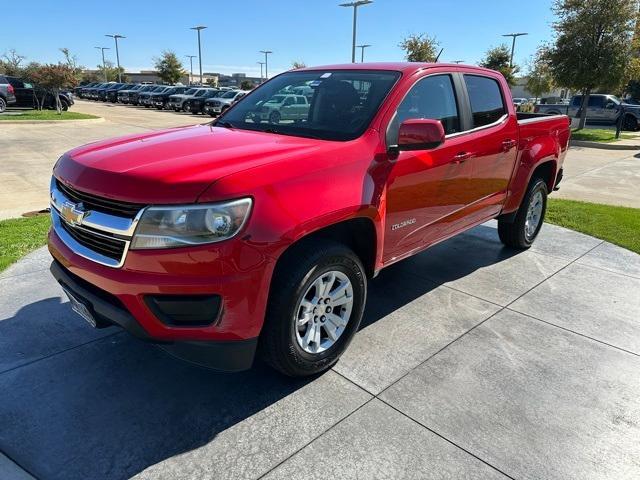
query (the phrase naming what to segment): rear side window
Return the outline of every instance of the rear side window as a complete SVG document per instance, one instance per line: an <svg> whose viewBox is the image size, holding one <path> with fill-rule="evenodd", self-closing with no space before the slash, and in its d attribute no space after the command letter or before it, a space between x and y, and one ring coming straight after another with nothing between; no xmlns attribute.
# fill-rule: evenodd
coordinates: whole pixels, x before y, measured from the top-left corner
<svg viewBox="0 0 640 480"><path fill-rule="evenodd" d="M474 75L464 75L464 77L469 97L473 120L473 128L480 127L494 123L507 113L501 93L500 85L496 80L486 77Z"/></svg>
<svg viewBox="0 0 640 480"><path fill-rule="evenodd" d="M588 107L597 108L604 108L604 97L602 96L590 96L588 102Z"/></svg>

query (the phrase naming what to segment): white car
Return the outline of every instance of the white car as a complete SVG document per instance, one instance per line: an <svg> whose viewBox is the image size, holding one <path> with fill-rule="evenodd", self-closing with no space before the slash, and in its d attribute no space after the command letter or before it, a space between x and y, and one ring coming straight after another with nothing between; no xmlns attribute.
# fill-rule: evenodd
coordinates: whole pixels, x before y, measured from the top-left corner
<svg viewBox="0 0 640 480"><path fill-rule="evenodd" d="M286 94L276 94L267 101L262 104L258 112L254 114L254 121L265 121L276 124L282 121L291 121L307 119L310 106L306 96L302 95Z"/></svg>

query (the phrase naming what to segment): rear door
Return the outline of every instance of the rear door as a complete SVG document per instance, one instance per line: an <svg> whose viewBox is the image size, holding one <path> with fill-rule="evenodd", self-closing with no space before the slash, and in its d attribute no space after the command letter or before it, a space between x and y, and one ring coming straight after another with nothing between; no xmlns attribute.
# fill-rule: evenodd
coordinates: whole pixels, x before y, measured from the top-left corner
<svg viewBox="0 0 640 480"><path fill-rule="evenodd" d="M464 218L459 225L451 223L451 231L497 214L501 209L507 194L508 187L517 158L518 128L516 116L513 107L503 93L507 87L506 82L501 77L472 73L463 73L464 84L468 100L471 128L465 135L469 137L470 149L474 154L469 160L471 170L467 196L469 204L461 214Z"/></svg>
<svg viewBox="0 0 640 480"><path fill-rule="evenodd" d="M24 82L20 79L13 77L7 77L10 84L14 87L14 91L16 98L16 102L13 106L17 107L21 107L34 108L34 102L33 89L32 85Z"/></svg>
<svg viewBox="0 0 640 480"><path fill-rule="evenodd" d="M600 122L605 120L605 97L602 95L591 95L588 100L587 115L587 119L592 121L596 121Z"/></svg>

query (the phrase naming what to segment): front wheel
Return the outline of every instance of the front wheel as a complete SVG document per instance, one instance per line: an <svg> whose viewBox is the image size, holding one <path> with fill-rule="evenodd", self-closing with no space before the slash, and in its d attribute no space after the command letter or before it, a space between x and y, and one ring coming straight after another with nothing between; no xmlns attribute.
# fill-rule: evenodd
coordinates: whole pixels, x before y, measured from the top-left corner
<svg viewBox="0 0 640 480"><path fill-rule="evenodd" d="M636 118L632 115L626 115L623 120L623 130L630 131L637 131L638 129L638 122Z"/></svg>
<svg viewBox="0 0 640 480"><path fill-rule="evenodd" d="M4 113L6 109L7 105L7 104L4 98L0 97L0 113Z"/></svg>
<svg viewBox="0 0 640 480"><path fill-rule="evenodd" d="M293 248L277 267L272 283L266 317L260 344L261 356L273 367L286 375L298 377L311 375L327 370L336 362L347 347L359 326L365 306L367 285L365 271L358 257L346 246L330 241L323 241L304 244Z"/></svg>
<svg viewBox="0 0 640 480"><path fill-rule="evenodd" d="M509 247L521 249L527 249L532 245L542 226L546 210L548 191L546 182L540 178L535 178L530 182L522 202L516 214L515 219L511 222L501 219L498 220L498 229L499 237L503 244Z"/></svg>

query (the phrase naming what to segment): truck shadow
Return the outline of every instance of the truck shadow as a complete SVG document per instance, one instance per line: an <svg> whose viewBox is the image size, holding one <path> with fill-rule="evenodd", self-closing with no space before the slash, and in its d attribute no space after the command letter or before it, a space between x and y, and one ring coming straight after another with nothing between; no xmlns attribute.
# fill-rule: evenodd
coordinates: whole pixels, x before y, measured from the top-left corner
<svg viewBox="0 0 640 480"><path fill-rule="evenodd" d="M69 343L70 330L57 332L46 325L53 318L66 319L74 330L89 329L81 319L69 311L69 305L56 298L48 298L22 307L12 318L0 321L0 339L4 338L10 352L18 352L10 343L28 346L29 333L41 328L49 331L45 343L39 342L31 362L0 373L0 449L39 478L70 480L92 478L118 479L127 478L161 461L206 445L227 430L302 388L314 379L297 380L284 377L258 362L251 371L235 374L220 374L173 359L156 347L139 341L114 328L98 339L75 334L73 346L63 351L58 346ZM377 321L446 281L466 275L483 266L504 260L513 255L491 239L491 231L479 235L462 235L413 258L388 268L371 283L369 300L362 328ZM299 421L284 415L281 421ZM244 453L239 450L230 454L239 457ZM235 449L237 444L232 441L227 447Z"/></svg>

